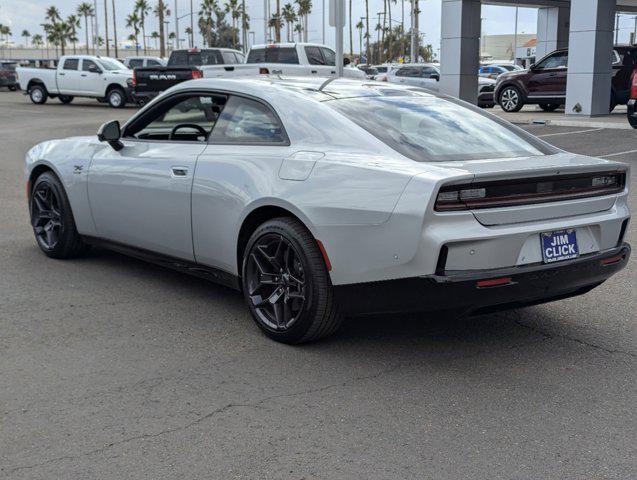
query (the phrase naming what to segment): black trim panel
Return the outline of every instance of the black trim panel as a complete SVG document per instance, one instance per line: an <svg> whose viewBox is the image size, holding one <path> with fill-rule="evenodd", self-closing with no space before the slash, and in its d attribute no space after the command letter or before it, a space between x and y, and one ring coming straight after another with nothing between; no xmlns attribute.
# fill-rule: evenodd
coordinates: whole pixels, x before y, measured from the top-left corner
<svg viewBox="0 0 637 480"><path fill-rule="evenodd" d="M164 267L211 281L237 290L241 290L241 283L239 277L228 272L218 269L193 262L157 253L143 249L115 242L94 237L84 236L81 238L88 244L98 246Z"/></svg>
<svg viewBox="0 0 637 480"><path fill-rule="evenodd" d="M354 314L450 310L460 314L471 314L502 310L547 302L582 294L594 288L619 271L627 264L631 250L629 245L625 243L618 247L601 252L585 255L577 259L551 264L539 264L501 269L469 271L447 271L440 274L395 280L334 286L335 294L339 305L345 313ZM510 277L510 281L502 285L489 287L477 287L477 281ZM601 260L619 257L619 259L607 265L602 265Z"/></svg>

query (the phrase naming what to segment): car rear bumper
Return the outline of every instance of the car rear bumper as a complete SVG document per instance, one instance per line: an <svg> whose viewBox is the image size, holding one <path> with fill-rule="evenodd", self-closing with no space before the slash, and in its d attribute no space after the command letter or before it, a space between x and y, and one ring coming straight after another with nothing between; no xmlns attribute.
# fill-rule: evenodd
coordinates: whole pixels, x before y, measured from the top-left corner
<svg viewBox="0 0 637 480"><path fill-rule="evenodd" d="M637 128L637 99L630 99L627 105L627 116L629 123L633 128Z"/></svg>
<svg viewBox="0 0 637 480"><path fill-rule="evenodd" d="M131 90L131 97L134 102L141 105L147 103L157 96L161 92L150 91L146 91L138 92L134 90Z"/></svg>
<svg viewBox="0 0 637 480"><path fill-rule="evenodd" d="M625 267L629 259L631 250L628 244L622 242L620 246L600 252L584 255L576 259L550 264L539 264L499 269L464 271L449 271L434 275L394 280L334 286L335 294L340 307L345 313L354 314L420 311L452 311L459 314L473 314L502 310L547 302L586 293ZM496 286L479 286L478 281L497 280L504 282Z"/></svg>

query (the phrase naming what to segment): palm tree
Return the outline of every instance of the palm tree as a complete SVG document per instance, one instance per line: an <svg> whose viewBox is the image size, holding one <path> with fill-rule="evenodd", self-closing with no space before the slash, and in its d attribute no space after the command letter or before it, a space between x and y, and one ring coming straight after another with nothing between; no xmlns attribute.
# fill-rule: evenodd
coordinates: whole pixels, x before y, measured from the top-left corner
<svg viewBox="0 0 637 480"><path fill-rule="evenodd" d="M77 12L78 16L82 17L83 16L85 20L85 28L86 50L86 54L90 53L89 52L89 35L88 18L93 16L94 12L93 6L89 2L84 2L79 5L76 12Z"/></svg>
<svg viewBox="0 0 637 480"><path fill-rule="evenodd" d="M293 39L293 25L297 18L296 13L293 7L289 2L283 7L282 14L283 18L286 24L287 41L292 43Z"/></svg>
<svg viewBox="0 0 637 480"><path fill-rule="evenodd" d="M201 8L198 14L200 18L199 20L200 30L205 31L206 43L208 47L212 46L212 36L213 16L217 8L216 0L203 0L200 7Z"/></svg>
<svg viewBox="0 0 637 480"><path fill-rule="evenodd" d="M297 15L301 18L303 26L303 41L306 42L308 41L308 17L311 12L312 8L312 0L294 0L297 3L298 9Z"/></svg>
<svg viewBox="0 0 637 480"><path fill-rule="evenodd" d="M147 52L146 38L145 29L145 24L146 16L151 10L150 6L146 0L137 0L135 4L135 9L139 12L141 32L142 32L142 41L144 54L148 53Z"/></svg>
<svg viewBox="0 0 637 480"><path fill-rule="evenodd" d="M72 14L67 17L66 23L69 27L70 33L69 39L72 43L73 47L73 53L76 54L76 45L78 40L77 35L77 30L80 26L80 20L76 15Z"/></svg>
<svg viewBox="0 0 637 480"><path fill-rule="evenodd" d="M104 21L106 49L106 56L109 57L110 55L109 37L108 30L108 6L107 0L104 0Z"/></svg>
<svg viewBox="0 0 637 480"><path fill-rule="evenodd" d="M32 45L36 47L37 48L42 48L43 44L43 40L42 35L38 34L36 34L32 36Z"/></svg>
<svg viewBox="0 0 637 480"><path fill-rule="evenodd" d="M300 42L302 41L303 27L304 26L300 23L297 23L294 28L294 31L298 33L299 41Z"/></svg>
<svg viewBox="0 0 637 480"><path fill-rule="evenodd" d="M8 37L12 35L12 34L11 30L9 26L0 25L0 41L2 41L2 37L4 37L4 41L8 43Z"/></svg>
<svg viewBox="0 0 637 480"><path fill-rule="evenodd" d="M140 19L136 10L129 14L126 18L126 28L132 28L134 33L132 35L134 39L135 43L136 54L139 54L139 48L138 37L140 29L139 27L140 23ZM129 35L129 40L131 39Z"/></svg>
<svg viewBox="0 0 637 480"><path fill-rule="evenodd" d="M150 38L154 40L155 44L155 49L156 51L158 47L157 44L157 40L159 39L159 35L158 32L154 31L153 31L150 36Z"/></svg>
<svg viewBox="0 0 637 480"><path fill-rule="evenodd" d="M359 56L362 56L363 50L362 44L364 24L363 23L361 19L356 25L356 29L359 30Z"/></svg>
<svg viewBox="0 0 637 480"><path fill-rule="evenodd" d="M188 42L189 48L193 48L193 46L192 39L193 41L192 34L192 30L190 27L186 27L185 32L186 35L188 35Z"/></svg>
<svg viewBox="0 0 637 480"><path fill-rule="evenodd" d="M170 10L164 2L163 0L158 0L157 4L153 10L153 13L158 17L159 25L160 57L166 57L165 40L165 31L164 18L170 15Z"/></svg>
<svg viewBox="0 0 637 480"><path fill-rule="evenodd" d="M235 49L238 42L238 40L236 37L238 30L238 21L241 15L241 9L239 4L239 0L227 0L225 7L225 12L230 13L232 22L232 36L233 46Z"/></svg>
<svg viewBox="0 0 637 480"><path fill-rule="evenodd" d="M55 23L59 20L61 20L61 17L58 9L54 6L51 6L47 8L45 18L51 22L51 23Z"/></svg>
<svg viewBox="0 0 637 480"><path fill-rule="evenodd" d="M248 40L247 40L249 25L249 16L246 11L245 0L242 0L241 12L242 24L242 43L244 54L247 50L247 46Z"/></svg>
<svg viewBox="0 0 637 480"><path fill-rule="evenodd" d="M271 16L271 17L268 22L268 27L273 28L275 32L275 38L278 44L279 42L280 44L280 32L282 24L281 18L280 18L279 14L275 13Z"/></svg>
<svg viewBox="0 0 637 480"><path fill-rule="evenodd" d="M118 55L118 45L117 34L116 15L115 4L115 0L112 0L113 20L113 32L114 46L115 56L117 59Z"/></svg>
<svg viewBox="0 0 637 480"><path fill-rule="evenodd" d="M30 32L27 30L23 30L21 34L21 35L25 40L25 46L28 47L29 41L29 39L31 36Z"/></svg>

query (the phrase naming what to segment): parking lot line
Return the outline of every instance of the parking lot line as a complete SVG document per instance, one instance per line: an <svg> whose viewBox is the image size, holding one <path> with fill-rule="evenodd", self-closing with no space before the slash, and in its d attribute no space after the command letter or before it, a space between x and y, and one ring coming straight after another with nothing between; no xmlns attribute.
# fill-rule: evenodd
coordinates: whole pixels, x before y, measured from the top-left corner
<svg viewBox="0 0 637 480"><path fill-rule="evenodd" d="M617 156L633 153L637 153L637 149L632 150L607 154L605 155L599 155L599 157L604 157L602 158Z"/></svg>
<svg viewBox="0 0 637 480"><path fill-rule="evenodd" d="M575 131L565 132L560 132L547 134L537 135L537 137L547 137L563 135L575 134L591 132L603 130L603 128L594 128L590 129L580 130Z"/></svg>

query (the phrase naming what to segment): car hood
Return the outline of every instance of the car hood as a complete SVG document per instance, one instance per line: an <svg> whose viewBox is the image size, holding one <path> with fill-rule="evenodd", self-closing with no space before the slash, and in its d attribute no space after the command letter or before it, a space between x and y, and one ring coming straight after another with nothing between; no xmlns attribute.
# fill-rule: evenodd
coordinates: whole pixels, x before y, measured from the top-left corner
<svg viewBox="0 0 637 480"><path fill-rule="evenodd" d="M478 79L478 84L481 85L491 85L496 83L496 80L486 77L479 76Z"/></svg>

